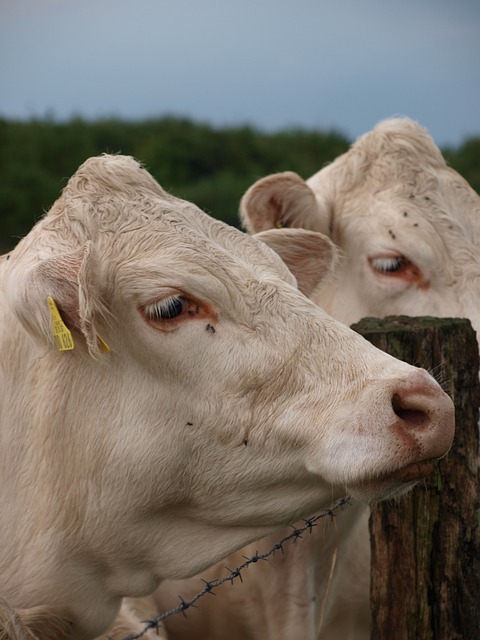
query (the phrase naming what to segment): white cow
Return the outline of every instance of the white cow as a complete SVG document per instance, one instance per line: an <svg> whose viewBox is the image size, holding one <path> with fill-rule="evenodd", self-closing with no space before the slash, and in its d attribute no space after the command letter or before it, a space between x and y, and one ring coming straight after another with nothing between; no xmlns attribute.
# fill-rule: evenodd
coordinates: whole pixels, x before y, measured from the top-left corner
<svg viewBox="0 0 480 640"><path fill-rule="evenodd" d="M51 210L1 263L0 378L0 633L11 639L25 634L45 640L83 640L101 634L113 620L124 596L143 596L153 591L163 579L194 575L238 548L326 505L346 492L371 501L406 490L448 450L453 436L453 405L427 372L407 365L377 350L345 326L330 318L296 289L296 282L308 294L319 280L333 254L330 242L311 231L284 230L284 244L298 255L297 281L274 252L253 238L208 217L191 204L168 195L133 159L121 156L104 156L87 160L74 175Z"/></svg>
<svg viewBox="0 0 480 640"><path fill-rule="evenodd" d="M349 151L305 182L294 173L281 173L261 179L248 190L241 202L241 216L248 231L262 235L264 231L278 227L301 227L325 233L341 248L342 256L333 277L325 278L310 298L342 322L352 323L364 317L395 314L469 317L479 336L480 328L480 198L460 175L448 167L432 139L419 125L408 119L393 119L384 122L358 140ZM217 598L203 598L185 619L178 615L164 621L172 640L199 638L241 640L295 640L299 638L329 640L365 640L370 637L368 507L356 502L333 522L320 522L317 528L296 545L285 546L285 555L256 565L243 572L243 584L238 581L219 590ZM204 585L198 578L187 582L164 583L155 595L158 610L165 611L178 603L177 593L188 599ZM206 581L225 575L225 566L236 567L257 551L268 550L283 533L252 544L201 575ZM290 255L282 254L292 269L299 257L293 246ZM269 244L274 247L272 231L267 231Z"/></svg>

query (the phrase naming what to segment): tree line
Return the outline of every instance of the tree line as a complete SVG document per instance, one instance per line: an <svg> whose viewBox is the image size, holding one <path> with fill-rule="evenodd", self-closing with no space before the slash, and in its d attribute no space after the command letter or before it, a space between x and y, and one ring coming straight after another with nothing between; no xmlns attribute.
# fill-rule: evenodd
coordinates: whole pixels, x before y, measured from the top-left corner
<svg viewBox="0 0 480 640"><path fill-rule="evenodd" d="M105 152L132 155L143 163L165 190L193 202L212 215L233 225L238 225L238 207L241 196L255 180L270 173L291 170L307 178L348 149L352 141L338 131L311 131L296 128L267 134L249 126L219 128L178 117L165 117L150 120L128 121L112 118L95 121L74 118L66 122L58 122L48 118L19 121L0 118L0 252L10 250L55 201L68 179L86 158ZM461 146L442 150L449 164L465 177L474 189L480 192L480 137L465 139Z"/></svg>

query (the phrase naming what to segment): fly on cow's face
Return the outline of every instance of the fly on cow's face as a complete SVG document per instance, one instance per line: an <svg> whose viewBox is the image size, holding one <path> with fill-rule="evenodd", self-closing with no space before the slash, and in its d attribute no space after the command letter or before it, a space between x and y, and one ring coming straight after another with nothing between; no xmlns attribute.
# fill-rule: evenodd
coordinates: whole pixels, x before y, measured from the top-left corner
<svg viewBox="0 0 480 640"><path fill-rule="evenodd" d="M208 324L206 326L206 331L211 332L209 333L215 334L216 332L215 326Z"/></svg>

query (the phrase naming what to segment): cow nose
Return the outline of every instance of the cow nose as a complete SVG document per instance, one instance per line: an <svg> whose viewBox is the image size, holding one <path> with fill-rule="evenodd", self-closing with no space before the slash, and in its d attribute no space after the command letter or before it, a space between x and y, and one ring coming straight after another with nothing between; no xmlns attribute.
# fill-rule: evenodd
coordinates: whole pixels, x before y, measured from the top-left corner
<svg viewBox="0 0 480 640"><path fill-rule="evenodd" d="M394 430L402 436L409 439L413 438L420 445L425 458L437 458L443 456L449 449L453 440L454 432L454 406L452 401L431 376L420 370L417 374L397 385L393 391L391 400L392 408L398 418L393 425Z"/></svg>
<svg viewBox="0 0 480 640"><path fill-rule="evenodd" d="M418 392L413 393L409 390L403 389L394 393L392 399L392 407L394 412L405 424L406 428L410 428L415 429L427 426L430 420L430 416L428 411L424 405L424 397L418 397Z"/></svg>

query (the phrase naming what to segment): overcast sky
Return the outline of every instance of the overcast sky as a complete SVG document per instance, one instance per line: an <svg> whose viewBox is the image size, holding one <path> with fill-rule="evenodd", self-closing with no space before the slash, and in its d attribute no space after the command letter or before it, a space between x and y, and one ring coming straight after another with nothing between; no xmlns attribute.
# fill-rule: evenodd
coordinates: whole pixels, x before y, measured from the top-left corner
<svg viewBox="0 0 480 640"><path fill-rule="evenodd" d="M428 129L439 145L459 145L466 136L480 135L480 0L36 0L0 0L0 116L15 118L43 117L48 113L61 120L77 114L87 118L111 116L134 119L173 114L221 126L247 123L268 131L294 126L310 129L337 129L352 139L372 128L379 120L395 115L409 115Z"/></svg>

